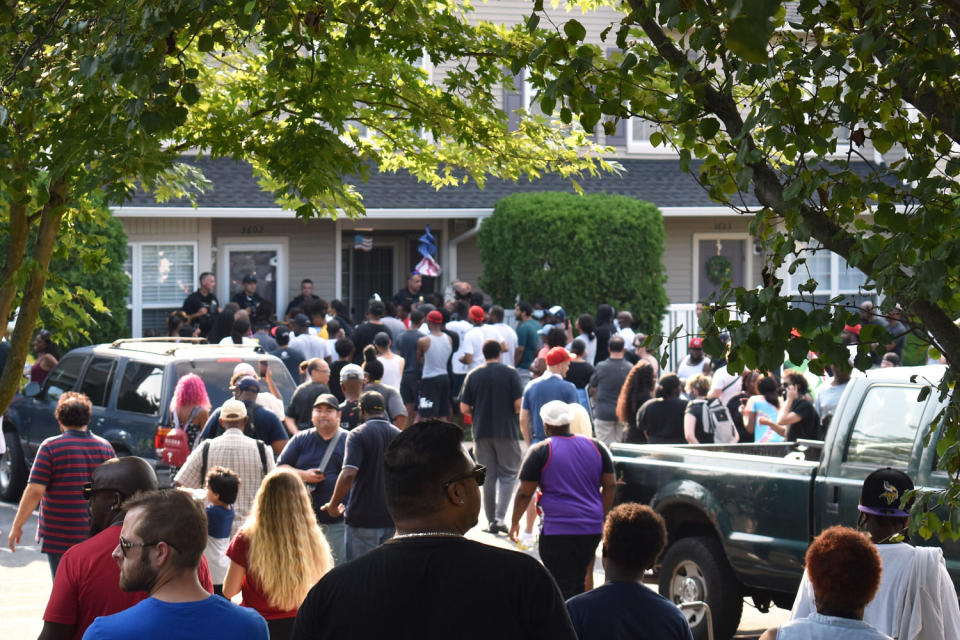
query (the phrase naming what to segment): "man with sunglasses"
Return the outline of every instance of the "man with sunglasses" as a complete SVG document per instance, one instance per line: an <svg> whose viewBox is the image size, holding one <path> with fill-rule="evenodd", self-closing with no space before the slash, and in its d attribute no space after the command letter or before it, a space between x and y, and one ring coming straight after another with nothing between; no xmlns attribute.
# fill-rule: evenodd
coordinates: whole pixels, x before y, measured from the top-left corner
<svg viewBox="0 0 960 640"><path fill-rule="evenodd" d="M610 452L599 440L570 433L570 425L574 417L572 405L559 401L549 401L539 411L548 438L528 449L519 473L520 485L515 496L510 538L518 541L520 519L539 485L542 495L540 503L543 510L542 531L539 540L539 553L544 564L556 580L565 600L584 592L586 575L600 541L604 520L613 503L615 484L614 466Z"/></svg>
<svg viewBox="0 0 960 640"><path fill-rule="evenodd" d="M140 457L128 456L107 460L94 470L91 480L83 486L82 495L87 502L90 524L90 538L72 547L63 555L43 618L45 623L39 640L79 639L96 617L108 615L127 609L147 597L145 592L123 592L118 588L119 568L110 555L117 546L125 513L122 502L138 492L156 490L158 486L156 475L152 467ZM203 587L212 592L212 584L206 563L201 563L199 575Z"/></svg>
<svg viewBox="0 0 960 640"><path fill-rule="evenodd" d="M117 545L111 555L120 567L119 587L126 592L146 591L149 597L130 608L113 615L97 618L84 635L84 640L103 640L127 638L176 640L184 638L267 640L269 636L266 622L255 610L238 606L224 598L210 594L199 582L197 573L206 544L207 524L203 508L187 493L175 489L141 493L126 501L122 507L127 511Z"/></svg>
<svg viewBox="0 0 960 640"><path fill-rule="evenodd" d="M576 637L556 584L539 562L529 556L466 539L463 535L477 524L481 505L480 488L485 478L485 467L475 464L462 448L463 432L457 425L438 420L429 420L411 425L390 442L383 463L387 505L396 525L396 534L391 540L354 561L331 569L312 589L299 610L293 633L293 640L348 638L457 638L461 640L499 638L569 640Z"/></svg>

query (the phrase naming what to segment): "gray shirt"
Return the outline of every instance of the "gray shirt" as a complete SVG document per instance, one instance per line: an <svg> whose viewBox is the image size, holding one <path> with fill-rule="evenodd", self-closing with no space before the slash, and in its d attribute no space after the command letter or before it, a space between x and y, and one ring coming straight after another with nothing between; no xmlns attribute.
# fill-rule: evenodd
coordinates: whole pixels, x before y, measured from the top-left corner
<svg viewBox="0 0 960 640"><path fill-rule="evenodd" d="M616 359L610 358L597 364L596 369L590 381L590 387L596 388L595 418L599 420L613 421L617 420L616 413L616 408L621 388L632 367L630 362L620 358Z"/></svg>
<svg viewBox="0 0 960 640"><path fill-rule="evenodd" d="M428 336L430 340L430 348L425 351L422 373L422 378L430 378L447 375L447 364L450 358L452 351L452 341L445 333L438 336L430 334Z"/></svg>
<svg viewBox="0 0 960 640"><path fill-rule="evenodd" d="M396 416L401 415L406 416L407 412L399 391L394 387L380 383L369 383L364 386L364 391L375 391L380 393L384 398L386 405L386 409L391 422L395 421Z"/></svg>

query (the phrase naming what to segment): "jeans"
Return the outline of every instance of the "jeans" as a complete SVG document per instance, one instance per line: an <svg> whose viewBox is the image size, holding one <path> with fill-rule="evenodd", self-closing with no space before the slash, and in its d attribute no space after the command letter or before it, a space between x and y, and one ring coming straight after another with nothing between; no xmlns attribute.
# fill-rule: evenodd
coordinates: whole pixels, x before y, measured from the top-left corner
<svg viewBox="0 0 960 640"><path fill-rule="evenodd" d="M476 440L474 449L477 462L487 468L488 477L483 487L483 502L485 515L489 523L505 523L507 508L516 484L521 458L519 442L514 438L481 438Z"/></svg>
<svg viewBox="0 0 960 640"><path fill-rule="evenodd" d="M330 547L331 553L333 557L335 566L345 562L345 524L342 519L334 523L322 523L319 525Z"/></svg>
<svg viewBox="0 0 960 640"><path fill-rule="evenodd" d="M586 572L601 540L601 534L593 535L541 535L539 539L539 554L544 565L555 579L565 600L584 592Z"/></svg>
<svg viewBox="0 0 960 640"><path fill-rule="evenodd" d="M361 556L393 537L395 531L395 527L383 528L369 528L353 527L347 524L345 527L345 558L348 562Z"/></svg>
<svg viewBox="0 0 960 640"><path fill-rule="evenodd" d="M597 439L608 447L615 443L620 443L624 425L616 420L606 420L594 419L594 426Z"/></svg>
<svg viewBox="0 0 960 640"><path fill-rule="evenodd" d="M61 559L63 554L53 553L47 553L48 561L51 573L51 577L55 579L56 572Z"/></svg>

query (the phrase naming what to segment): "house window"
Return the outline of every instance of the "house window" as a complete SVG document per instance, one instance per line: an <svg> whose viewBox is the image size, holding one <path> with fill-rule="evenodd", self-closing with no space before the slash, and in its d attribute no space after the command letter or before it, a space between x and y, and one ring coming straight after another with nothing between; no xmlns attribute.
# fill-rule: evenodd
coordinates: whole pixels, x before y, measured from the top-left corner
<svg viewBox="0 0 960 640"><path fill-rule="evenodd" d="M836 296L845 296L844 304L856 305L865 300L877 301L874 293L863 289L867 281L866 275L858 269L852 267L841 257L817 245L811 245L801 251L800 256L806 260L805 264L799 266L793 274L789 273L786 264L781 271L787 290L793 296L799 296L799 286L811 279L817 282L817 288L812 295L805 291L802 300L796 299L793 305L803 308L812 308L826 303Z"/></svg>
<svg viewBox="0 0 960 640"><path fill-rule="evenodd" d="M130 278L132 284L127 300L130 328L133 336L164 335L166 318L170 312L181 307L186 296L196 288L198 274L196 260L197 248L196 243L154 243L139 242L128 244L124 270Z"/></svg>

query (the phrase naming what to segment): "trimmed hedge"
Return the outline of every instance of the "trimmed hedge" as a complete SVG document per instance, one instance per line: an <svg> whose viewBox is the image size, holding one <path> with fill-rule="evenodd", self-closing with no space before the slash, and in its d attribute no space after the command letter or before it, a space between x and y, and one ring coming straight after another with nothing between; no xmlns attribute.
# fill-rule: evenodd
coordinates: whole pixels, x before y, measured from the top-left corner
<svg viewBox="0 0 960 640"><path fill-rule="evenodd" d="M652 204L623 196L596 194L580 196L560 191L510 195L496 203L493 215L484 222L478 233L478 244L484 269L479 284L496 302L508 308L514 304L517 295L532 303L538 299L562 305L572 317L584 312L595 315L598 304L608 303L618 310L629 309L640 329L648 333L659 330L668 301L664 287L665 277L662 261L665 235L661 212Z"/></svg>

